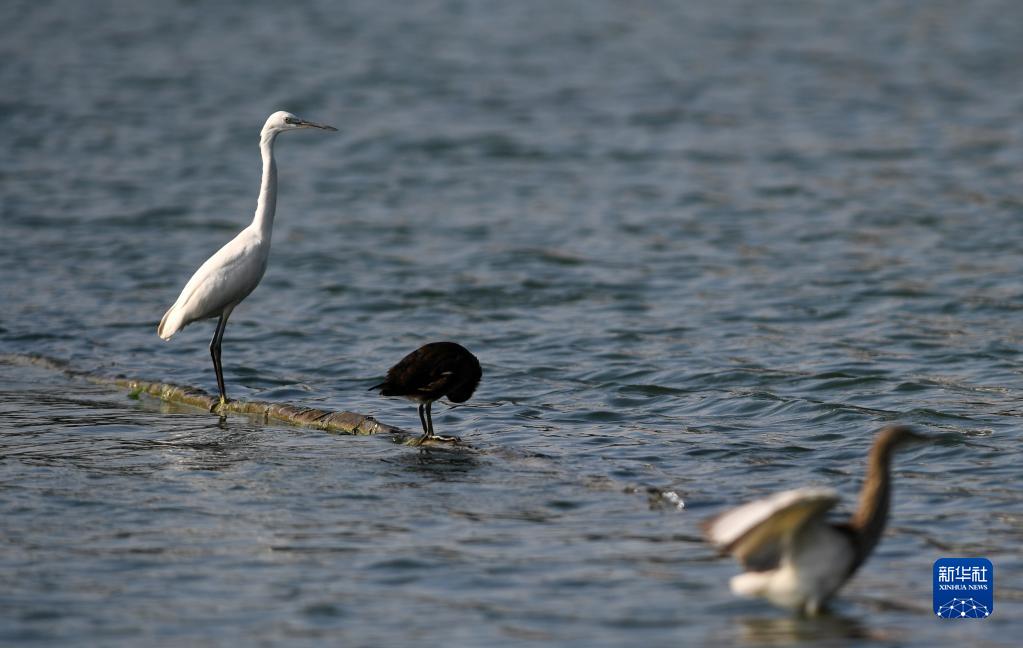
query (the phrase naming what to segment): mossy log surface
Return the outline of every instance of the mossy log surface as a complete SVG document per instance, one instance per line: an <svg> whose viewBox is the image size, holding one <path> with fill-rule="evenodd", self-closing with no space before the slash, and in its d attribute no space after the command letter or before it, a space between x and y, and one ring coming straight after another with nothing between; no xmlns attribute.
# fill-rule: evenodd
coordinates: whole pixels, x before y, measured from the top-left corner
<svg viewBox="0 0 1023 648"><path fill-rule="evenodd" d="M370 416L348 411L335 412L283 403L233 400L221 405L218 397L191 386L142 380L120 376L109 376L98 373L72 369L66 362L36 355L4 355L1 359L12 364L27 364L46 368L95 383L114 386L126 389L134 396L144 394L172 403L190 406L223 416L227 414L241 414L296 426L319 429L339 434L356 435L388 434L397 443L418 445L419 435L380 422ZM459 444L456 440L446 438L437 442L446 445Z"/></svg>
<svg viewBox="0 0 1023 648"><path fill-rule="evenodd" d="M348 411L333 412L314 408L307 408L285 403L231 400L221 405L219 398L194 387L124 378L112 378L109 383L129 389L133 394L147 394L168 402L189 405L222 415L230 413L250 415L304 427L311 427L339 433L366 435L384 433L399 433L408 435L404 431L381 423L372 417Z"/></svg>

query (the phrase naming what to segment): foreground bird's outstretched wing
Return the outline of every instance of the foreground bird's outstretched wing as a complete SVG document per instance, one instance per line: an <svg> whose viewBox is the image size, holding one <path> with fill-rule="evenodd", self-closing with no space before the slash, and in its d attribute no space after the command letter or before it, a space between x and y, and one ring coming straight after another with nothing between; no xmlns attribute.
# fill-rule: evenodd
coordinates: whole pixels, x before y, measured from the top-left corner
<svg viewBox="0 0 1023 648"><path fill-rule="evenodd" d="M732 554L749 570L760 571L775 568L780 560L786 544L793 534L814 518L822 516L838 502L838 495L834 490L823 488L806 488L781 492L770 497L754 501L726 512L708 520L702 526L709 541L723 551Z"/></svg>

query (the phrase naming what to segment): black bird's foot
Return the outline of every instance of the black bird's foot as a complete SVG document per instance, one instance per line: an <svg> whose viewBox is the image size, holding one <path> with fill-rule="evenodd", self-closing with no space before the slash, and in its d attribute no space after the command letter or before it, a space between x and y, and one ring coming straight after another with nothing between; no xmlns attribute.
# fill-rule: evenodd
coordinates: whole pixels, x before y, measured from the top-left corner
<svg viewBox="0 0 1023 648"><path fill-rule="evenodd" d="M461 444L461 440L459 437L438 435L433 435L421 437L414 441L414 445L421 447L433 445L457 445Z"/></svg>

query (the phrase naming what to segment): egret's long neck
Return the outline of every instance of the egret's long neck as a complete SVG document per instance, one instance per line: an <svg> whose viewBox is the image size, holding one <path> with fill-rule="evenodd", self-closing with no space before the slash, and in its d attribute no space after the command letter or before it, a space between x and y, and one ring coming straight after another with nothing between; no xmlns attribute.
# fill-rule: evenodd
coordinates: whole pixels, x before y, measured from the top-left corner
<svg viewBox="0 0 1023 648"><path fill-rule="evenodd" d="M861 559L865 559L879 541L885 527L891 498L891 483L890 472L891 454L890 449L882 445L872 448L868 460L868 468L866 478L860 495L858 508L850 523L857 534Z"/></svg>
<svg viewBox="0 0 1023 648"><path fill-rule="evenodd" d="M259 196L252 226L260 232L264 240L269 241L271 237L275 213L277 197L277 171L273 153L273 147L277 133L272 131L262 135L260 143L262 162L262 176Z"/></svg>

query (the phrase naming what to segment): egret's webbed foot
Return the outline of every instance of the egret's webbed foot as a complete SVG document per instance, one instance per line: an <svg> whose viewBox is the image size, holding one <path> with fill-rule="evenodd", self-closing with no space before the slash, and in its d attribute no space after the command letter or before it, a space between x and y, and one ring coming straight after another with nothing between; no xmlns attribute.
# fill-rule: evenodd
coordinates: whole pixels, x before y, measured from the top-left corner
<svg viewBox="0 0 1023 648"><path fill-rule="evenodd" d="M226 413L222 411L230 401L226 397L225 395L221 395L219 400L213 402L213 403L210 407L210 413L219 413L223 414Z"/></svg>

